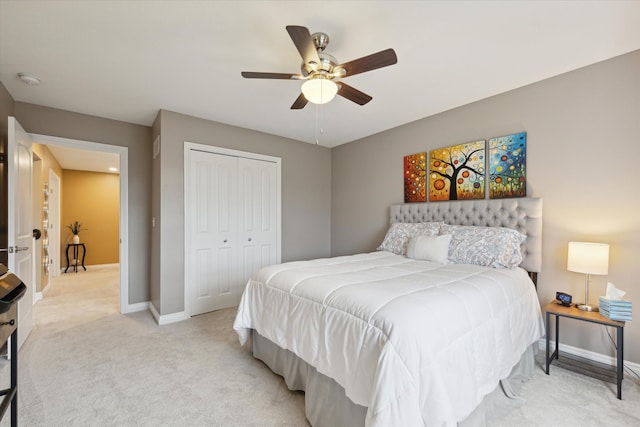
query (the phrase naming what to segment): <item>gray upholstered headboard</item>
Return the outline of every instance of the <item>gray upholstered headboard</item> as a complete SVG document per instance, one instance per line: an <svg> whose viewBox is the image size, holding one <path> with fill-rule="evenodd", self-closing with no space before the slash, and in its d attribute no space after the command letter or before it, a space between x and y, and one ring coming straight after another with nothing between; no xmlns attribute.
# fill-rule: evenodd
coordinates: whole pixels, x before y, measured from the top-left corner
<svg viewBox="0 0 640 427"><path fill-rule="evenodd" d="M443 221L447 224L501 227L513 228L528 237L523 246L523 261L519 266L530 272L540 272L541 265L542 229L542 198L514 198L513 199L473 200L442 202L401 204L391 205L390 214L390 222L418 222Z"/></svg>

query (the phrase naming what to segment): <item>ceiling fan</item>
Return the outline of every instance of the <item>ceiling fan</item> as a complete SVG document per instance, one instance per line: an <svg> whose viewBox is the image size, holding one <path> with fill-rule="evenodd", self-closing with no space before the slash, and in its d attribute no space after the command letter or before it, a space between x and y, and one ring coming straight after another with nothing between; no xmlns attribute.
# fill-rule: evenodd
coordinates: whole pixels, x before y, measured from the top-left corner
<svg viewBox="0 0 640 427"><path fill-rule="evenodd" d="M344 63L340 63L332 56L323 51L329 43L329 37L323 33L317 33L311 34L306 27L289 25L286 29L303 60L301 67L301 74L274 73L262 72L242 72L241 75L245 78L278 79L304 80L300 94L291 107L291 109L303 109L308 102L323 104L332 100L336 94L360 105L364 105L370 101L372 97L342 82L336 80L398 63L394 49L388 49L357 59Z"/></svg>

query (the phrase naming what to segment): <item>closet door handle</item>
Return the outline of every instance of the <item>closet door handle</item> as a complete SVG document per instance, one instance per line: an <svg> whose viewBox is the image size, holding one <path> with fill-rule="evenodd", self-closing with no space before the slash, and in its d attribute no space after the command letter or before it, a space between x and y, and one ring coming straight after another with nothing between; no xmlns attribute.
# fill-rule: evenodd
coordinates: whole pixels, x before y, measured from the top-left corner
<svg viewBox="0 0 640 427"><path fill-rule="evenodd" d="M224 239L223 243L227 243L227 239Z"/></svg>
<svg viewBox="0 0 640 427"><path fill-rule="evenodd" d="M249 242L253 240L252 239L250 236L248 239Z"/></svg>

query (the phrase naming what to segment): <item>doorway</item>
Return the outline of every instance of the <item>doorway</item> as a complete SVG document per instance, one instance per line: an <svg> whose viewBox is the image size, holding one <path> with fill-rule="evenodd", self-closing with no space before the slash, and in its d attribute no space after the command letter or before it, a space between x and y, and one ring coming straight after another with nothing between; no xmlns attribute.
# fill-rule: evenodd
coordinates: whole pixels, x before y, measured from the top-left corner
<svg viewBox="0 0 640 427"><path fill-rule="evenodd" d="M85 152L90 156L93 153L116 153L119 158L119 227L119 274L120 284L119 289L120 313L129 313L128 294L128 170L128 148L124 147L87 141L37 134L31 134L32 139L37 143L48 146L53 146L71 148ZM60 179L53 174L49 179L50 192L53 186L57 185L58 191L53 200L57 198L57 202L58 228L51 234L57 236L53 238L60 238L61 229L60 222L61 218L60 209ZM51 270L58 270L51 276L60 275L60 267L62 263L58 261L58 264L52 264ZM56 255L59 261L63 254L59 254L60 241L58 239L58 251Z"/></svg>

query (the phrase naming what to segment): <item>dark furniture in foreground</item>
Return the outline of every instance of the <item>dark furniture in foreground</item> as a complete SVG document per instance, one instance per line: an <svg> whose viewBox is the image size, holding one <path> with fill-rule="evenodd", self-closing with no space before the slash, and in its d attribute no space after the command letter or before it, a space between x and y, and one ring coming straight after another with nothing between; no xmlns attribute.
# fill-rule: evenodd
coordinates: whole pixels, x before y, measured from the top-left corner
<svg viewBox="0 0 640 427"><path fill-rule="evenodd" d="M0 342L6 343L10 336L10 356L11 360L10 375L10 387L6 389L0 390L0 396L4 396L0 404L0 420L3 418L9 406L11 406L11 426L16 427L18 422L18 406L17 397L18 375L18 365L17 314L17 302L25 293L27 289L20 279L13 274L8 272L7 267L0 263Z"/></svg>

